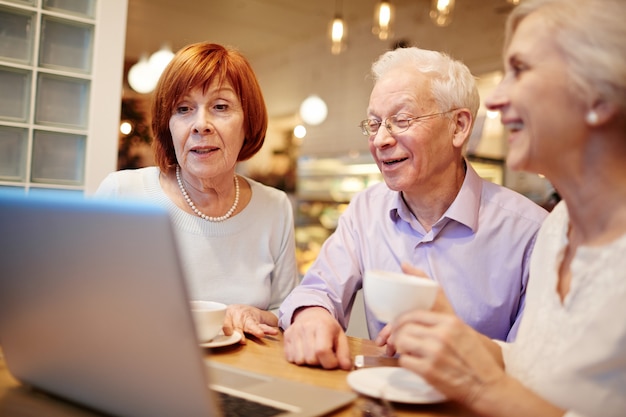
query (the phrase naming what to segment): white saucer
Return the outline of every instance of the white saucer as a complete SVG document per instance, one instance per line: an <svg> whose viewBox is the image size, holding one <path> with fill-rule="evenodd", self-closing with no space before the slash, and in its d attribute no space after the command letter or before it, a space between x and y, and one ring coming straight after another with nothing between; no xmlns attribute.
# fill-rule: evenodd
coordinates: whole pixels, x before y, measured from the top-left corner
<svg viewBox="0 0 626 417"><path fill-rule="evenodd" d="M221 332L213 339L208 342L202 343L201 342L200 347L207 348L213 348L226 346L234 344L240 341L242 337L240 333L235 331L232 335L226 336Z"/></svg>
<svg viewBox="0 0 626 417"><path fill-rule="evenodd" d="M356 391L367 396L378 398L384 397L387 401L411 404L419 404L434 403L446 401L446 397L430 385L418 375L404 368L398 367L374 367L356 370L349 373L347 379L348 384Z"/></svg>

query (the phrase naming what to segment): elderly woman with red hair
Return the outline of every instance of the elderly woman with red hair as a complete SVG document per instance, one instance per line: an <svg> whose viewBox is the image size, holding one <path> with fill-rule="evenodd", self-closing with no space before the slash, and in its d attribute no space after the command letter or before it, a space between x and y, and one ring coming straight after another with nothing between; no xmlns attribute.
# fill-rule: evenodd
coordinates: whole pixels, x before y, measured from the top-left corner
<svg viewBox="0 0 626 417"><path fill-rule="evenodd" d="M151 118L156 166L111 173L101 184L95 195L117 198L142 198L168 208L176 232L191 299L223 302L229 305L223 331L228 335L235 331L260 337L278 332L275 310L298 281L295 253L294 223L292 207L286 193L235 173L237 163L249 159L259 151L265 139L268 117L262 93L256 77L247 59L236 50L212 43L196 43L179 50L163 73L154 93Z"/></svg>

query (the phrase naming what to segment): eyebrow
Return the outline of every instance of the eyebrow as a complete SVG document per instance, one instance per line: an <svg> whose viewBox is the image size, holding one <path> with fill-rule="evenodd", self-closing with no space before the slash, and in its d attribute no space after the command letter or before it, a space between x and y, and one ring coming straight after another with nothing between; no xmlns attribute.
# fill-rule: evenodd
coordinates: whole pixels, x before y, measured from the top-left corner
<svg viewBox="0 0 626 417"><path fill-rule="evenodd" d="M192 95L192 91L198 89L200 90L202 95L210 96L212 98L216 96L221 97L225 92L230 93L237 99L240 100L234 88L225 86L221 86L216 89L207 89L205 90L200 87L196 87L187 92L181 96L179 100L187 100L191 99Z"/></svg>

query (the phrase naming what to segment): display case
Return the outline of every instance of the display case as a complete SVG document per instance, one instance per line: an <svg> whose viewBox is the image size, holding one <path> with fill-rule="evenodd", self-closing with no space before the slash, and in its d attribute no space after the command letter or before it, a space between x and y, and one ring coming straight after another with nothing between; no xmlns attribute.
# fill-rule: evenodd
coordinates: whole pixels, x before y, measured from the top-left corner
<svg viewBox="0 0 626 417"><path fill-rule="evenodd" d="M368 154L351 157L325 158L299 158L297 165L297 195L299 200L306 201L319 201L335 203L342 203L349 202L353 195L369 186L382 181L382 176L371 156Z"/></svg>
<svg viewBox="0 0 626 417"><path fill-rule="evenodd" d="M353 195L369 186L382 181L382 175L368 153L367 155L339 158L300 158L297 163L296 208L295 220L296 226L296 254L300 273L304 274L319 252L322 244L335 229L340 216L346 208Z"/></svg>

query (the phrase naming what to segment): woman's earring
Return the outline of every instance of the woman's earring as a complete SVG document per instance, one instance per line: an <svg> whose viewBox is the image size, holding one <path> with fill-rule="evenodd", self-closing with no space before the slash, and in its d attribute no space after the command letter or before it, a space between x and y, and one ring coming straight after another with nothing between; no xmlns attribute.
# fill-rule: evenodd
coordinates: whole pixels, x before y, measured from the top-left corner
<svg viewBox="0 0 626 417"><path fill-rule="evenodd" d="M588 112L586 116L586 122L591 125L596 125L598 122L598 114L594 111L592 110Z"/></svg>

